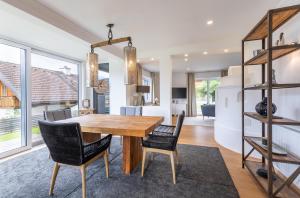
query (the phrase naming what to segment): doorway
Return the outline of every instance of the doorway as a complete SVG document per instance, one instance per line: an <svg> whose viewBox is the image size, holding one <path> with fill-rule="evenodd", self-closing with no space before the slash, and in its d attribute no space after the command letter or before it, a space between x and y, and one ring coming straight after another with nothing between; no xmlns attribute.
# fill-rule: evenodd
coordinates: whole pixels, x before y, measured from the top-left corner
<svg viewBox="0 0 300 198"><path fill-rule="evenodd" d="M220 83L219 79L211 79L207 80L198 80L195 82L196 94L197 116L203 116L201 106L205 104L209 104L213 105L215 104L216 90Z"/></svg>

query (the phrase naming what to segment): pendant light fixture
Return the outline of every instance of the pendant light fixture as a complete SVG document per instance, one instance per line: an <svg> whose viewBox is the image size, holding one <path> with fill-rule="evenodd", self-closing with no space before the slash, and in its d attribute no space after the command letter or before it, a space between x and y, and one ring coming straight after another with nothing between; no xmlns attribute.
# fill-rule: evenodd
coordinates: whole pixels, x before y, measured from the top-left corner
<svg viewBox="0 0 300 198"><path fill-rule="evenodd" d="M124 84L128 85L137 84L137 74L136 53L136 48L132 46L132 42L131 37L125 37L121 38L113 39L112 26L113 28L114 24L108 24L107 27L109 28L108 35L108 40L97 43L91 45L91 52L87 54L86 76L86 81L87 87L97 87L98 83L98 55L94 52L94 48L101 47L114 44L128 41L128 46L124 47L125 69L125 79Z"/></svg>
<svg viewBox="0 0 300 198"><path fill-rule="evenodd" d="M132 44L131 39L128 44L128 46L124 47L125 66L125 84L128 85L137 84L137 72L136 55L136 48L132 46Z"/></svg>
<svg viewBox="0 0 300 198"><path fill-rule="evenodd" d="M87 54L86 69L86 86L94 88L98 86L98 68L99 70L98 63L98 54L94 53L94 52L93 48L90 53Z"/></svg>

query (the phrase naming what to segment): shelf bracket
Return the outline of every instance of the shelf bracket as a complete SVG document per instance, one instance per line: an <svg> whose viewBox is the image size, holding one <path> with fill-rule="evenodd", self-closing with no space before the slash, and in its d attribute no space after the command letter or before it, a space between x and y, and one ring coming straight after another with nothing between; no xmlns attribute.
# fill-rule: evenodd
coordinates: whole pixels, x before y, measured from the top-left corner
<svg viewBox="0 0 300 198"><path fill-rule="evenodd" d="M298 167L292 174L290 177L288 177L284 183L281 183L283 184L279 187L277 189L274 193L274 197L276 197L276 196L285 186L289 185L297 178L300 173L300 167Z"/></svg>
<svg viewBox="0 0 300 198"><path fill-rule="evenodd" d="M252 148L249 153L245 156L244 160L246 160L251 154L251 153L256 149Z"/></svg>

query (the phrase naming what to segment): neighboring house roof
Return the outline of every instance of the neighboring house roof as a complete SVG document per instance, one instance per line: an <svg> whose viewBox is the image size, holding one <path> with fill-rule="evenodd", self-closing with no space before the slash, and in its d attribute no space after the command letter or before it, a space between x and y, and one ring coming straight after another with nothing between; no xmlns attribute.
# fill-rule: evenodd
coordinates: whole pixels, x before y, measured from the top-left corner
<svg viewBox="0 0 300 198"><path fill-rule="evenodd" d="M42 104L62 102L70 102L78 100L78 76L73 74L69 75L65 75L63 72L50 70L33 66L31 69L32 77L32 103L36 105L37 104ZM11 89L14 94L20 99L20 65L12 63L4 62L0 62L0 79L7 87Z"/></svg>

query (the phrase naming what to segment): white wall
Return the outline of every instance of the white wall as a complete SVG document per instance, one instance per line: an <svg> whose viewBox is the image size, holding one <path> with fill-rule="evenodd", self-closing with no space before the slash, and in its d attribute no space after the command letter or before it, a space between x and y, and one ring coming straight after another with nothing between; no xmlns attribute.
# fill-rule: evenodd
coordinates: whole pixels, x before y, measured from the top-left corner
<svg viewBox="0 0 300 198"><path fill-rule="evenodd" d="M208 79L221 77L221 72L219 71L209 71L207 72L201 72L195 73L195 79L204 80Z"/></svg>
<svg viewBox="0 0 300 198"><path fill-rule="evenodd" d="M185 72L173 72L172 75L172 87L187 87L187 76Z"/></svg>
<svg viewBox="0 0 300 198"><path fill-rule="evenodd" d="M124 77L125 71L124 62L120 60L118 61L110 62L109 68L110 72L110 114L117 115L121 114L120 113L120 107L126 105L126 86L124 83Z"/></svg>
<svg viewBox="0 0 300 198"><path fill-rule="evenodd" d="M187 77L186 72L173 72L172 75L172 87L187 87ZM196 72L195 75L195 79L198 80L202 80L214 78L218 78L221 77L221 72L219 71L209 71L207 72Z"/></svg>
<svg viewBox="0 0 300 198"><path fill-rule="evenodd" d="M171 57L168 55L164 55L166 56L161 56L159 60L160 64L160 106L144 106L143 109L143 115L160 116L164 116L164 124L170 124L172 123L171 110L171 98L172 78L172 64Z"/></svg>

